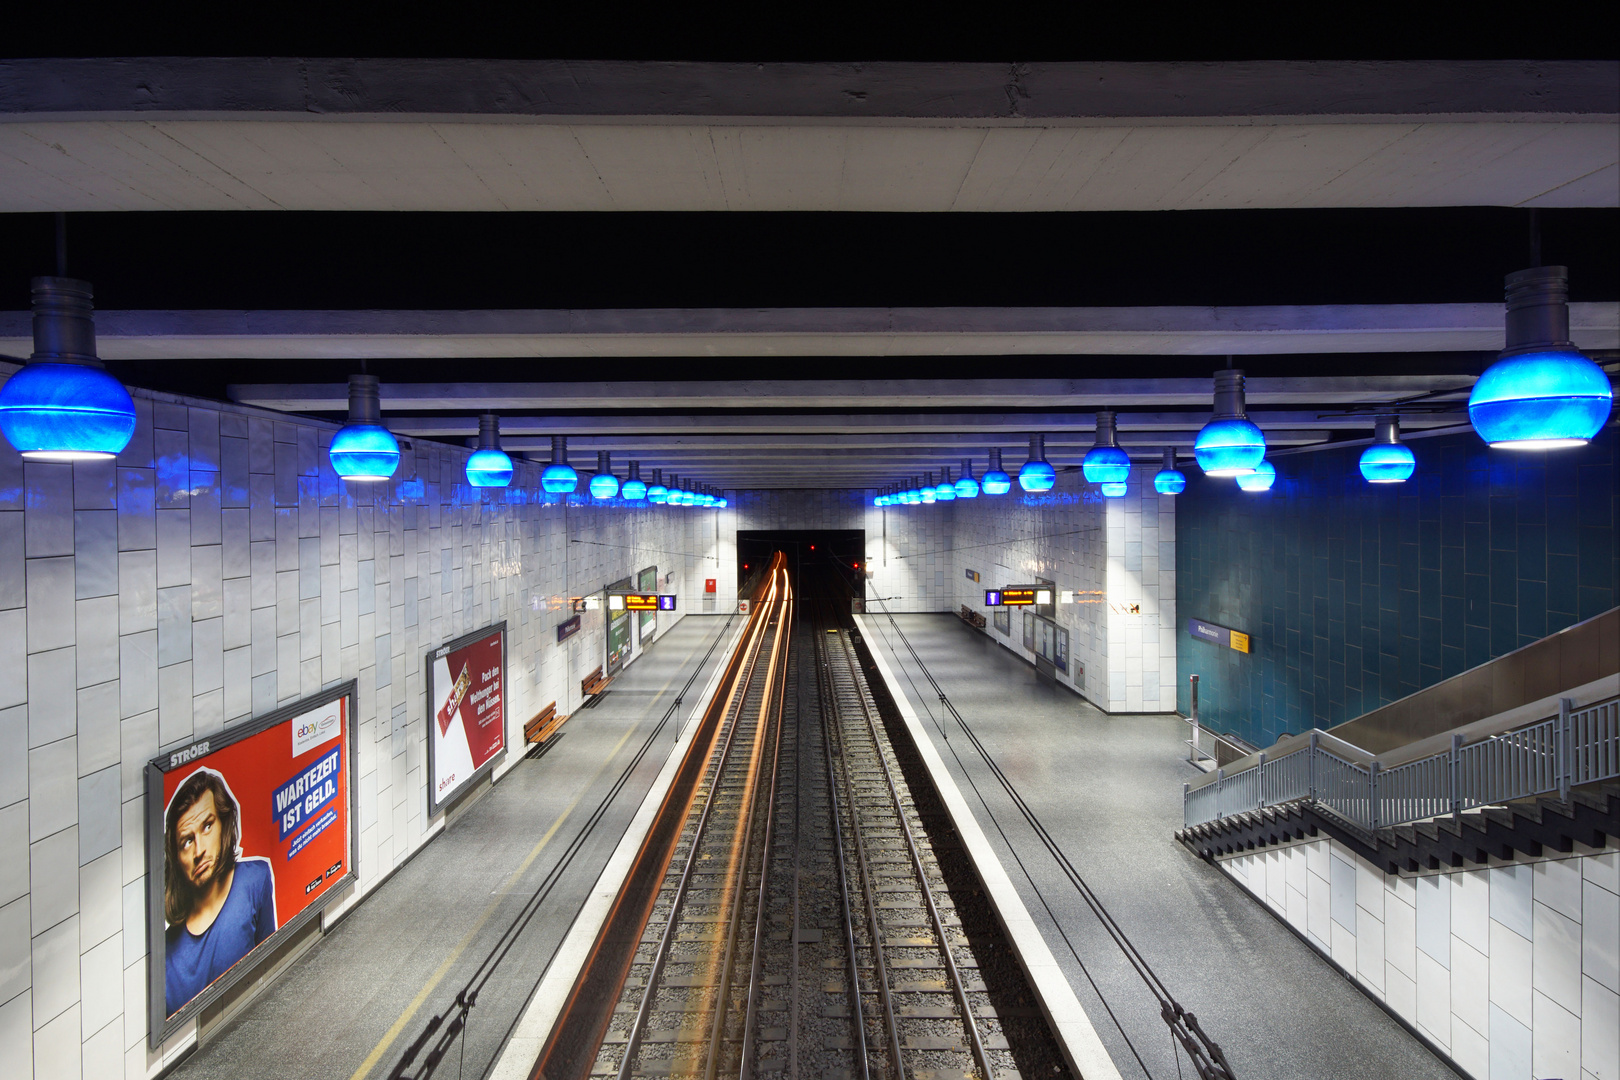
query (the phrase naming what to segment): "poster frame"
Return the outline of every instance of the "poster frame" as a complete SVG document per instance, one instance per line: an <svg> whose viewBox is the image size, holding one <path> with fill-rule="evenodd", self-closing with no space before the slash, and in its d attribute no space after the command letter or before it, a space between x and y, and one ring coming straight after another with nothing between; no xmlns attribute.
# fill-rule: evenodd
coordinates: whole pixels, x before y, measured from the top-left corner
<svg viewBox="0 0 1620 1080"><path fill-rule="evenodd" d="M426 782L427 814L430 821L444 812L448 805L461 797L464 792L494 770L505 758L509 750L508 727L508 645L507 622L503 620L425 650L423 675L425 705L423 717L427 767ZM440 798L435 795L436 758L432 728L435 711L435 689L432 676L433 662L446 653L476 642L497 632L501 635L502 746L500 750L475 769L462 781Z"/></svg>
<svg viewBox="0 0 1620 1080"><path fill-rule="evenodd" d="M193 740L150 759L145 767L146 909L148 1021L147 1049L158 1051L164 1042L241 981L250 976L291 937L318 915L358 879L358 851L359 791L356 750L359 739L356 680L350 679L214 734ZM163 781L165 773L186 767L232 745L311 710L347 697L347 756L343 769L348 792L347 850L345 871L296 916L284 923L232 967L170 1016L165 1015L166 932L163 913L164 872L160 865L154 871L153 860L162 856L165 840Z"/></svg>

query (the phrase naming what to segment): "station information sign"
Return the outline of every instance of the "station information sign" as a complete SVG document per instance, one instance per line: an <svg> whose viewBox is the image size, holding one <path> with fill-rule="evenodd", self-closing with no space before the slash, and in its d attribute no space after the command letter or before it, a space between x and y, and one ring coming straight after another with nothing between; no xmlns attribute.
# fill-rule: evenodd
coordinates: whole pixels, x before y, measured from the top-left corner
<svg viewBox="0 0 1620 1080"><path fill-rule="evenodd" d="M1049 605L1053 603L1053 590L1046 587L1045 586L1010 586L997 590L986 590L985 595L985 603L986 607L1005 606L1030 606Z"/></svg>
<svg viewBox="0 0 1620 1080"><path fill-rule="evenodd" d="M676 596L672 594L611 594L609 598L609 609L616 611L676 611Z"/></svg>

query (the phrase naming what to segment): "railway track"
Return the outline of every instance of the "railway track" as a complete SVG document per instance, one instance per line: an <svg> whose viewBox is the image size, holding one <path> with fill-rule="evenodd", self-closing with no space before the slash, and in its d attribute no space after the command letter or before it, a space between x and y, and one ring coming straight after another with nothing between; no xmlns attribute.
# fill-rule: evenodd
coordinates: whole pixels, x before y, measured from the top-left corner
<svg viewBox="0 0 1620 1080"><path fill-rule="evenodd" d="M1019 1061L1040 1061L1042 1077L1066 1074L1049 1047L1019 1055L1001 1026L1014 992L1007 991L1008 955L998 956L1000 1013L975 951L994 936L981 912L966 932L955 901L964 891L962 866L949 873L939 860L961 856L949 837L930 838L868 684L846 611L825 595L800 600L778 555L758 592L751 622L685 766L691 782L672 786L625 889L534 1071L535 1078L729 1077L834 1080L1007 1080L1019 1077ZM1027 1032L1034 1009L1013 1007Z"/></svg>

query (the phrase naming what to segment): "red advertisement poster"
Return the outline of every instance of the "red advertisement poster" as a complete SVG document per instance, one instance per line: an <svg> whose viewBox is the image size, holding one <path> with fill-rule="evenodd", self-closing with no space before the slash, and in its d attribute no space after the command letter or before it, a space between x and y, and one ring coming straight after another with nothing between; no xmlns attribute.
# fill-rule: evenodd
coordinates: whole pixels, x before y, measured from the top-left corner
<svg viewBox="0 0 1620 1080"><path fill-rule="evenodd" d="M348 689L315 704L306 702L156 759L148 768L150 918L152 969L152 1036L155 1040L253 967L302 916L315 914L326 896L353 876L350 798L350 693Z"/></svg>
<svg viewBox="0 0 1620 1080"><path fill-rule="evenodd" d="M452 642L429 654L429 810L432 815L490 764L504 747L504 623L496 627Z"/></svg>

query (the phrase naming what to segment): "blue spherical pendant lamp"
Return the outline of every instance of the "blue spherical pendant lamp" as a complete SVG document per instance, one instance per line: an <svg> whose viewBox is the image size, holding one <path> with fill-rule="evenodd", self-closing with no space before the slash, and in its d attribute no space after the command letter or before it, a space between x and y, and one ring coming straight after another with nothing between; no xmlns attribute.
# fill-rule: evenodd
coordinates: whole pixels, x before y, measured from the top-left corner
<svg viewBox="0 0 1620 1080"><path fill-rule="evenodd" d="M512 479L514 468L510 457L500 449L498 418L494 413L484 413L479 418L479 446L466 462L465 472L469 483L476 487L508 487Z"/></svg>
<svg viewBox="0 0 1620 1080"><path fill-rule="evenodd" d="M1012 479L1002 468L1002 453L999 447L989 450L990 467L980 480L982 494L994 496L1006 494L1011 490Z"/></svg>
<svg viewBox="0 0 1620 1080"><path fill-rule="evenodd" d="M611 470L610 451L598 451L597 471L590 479L587 487L592 498L599 500L608 500L618 496L621 483Z"/></svg>
<svg viewBox="0 0 1620 1080"><path fill-rule="evenodd" d="M1176 466L1176 451L1172 448L1165 448L1162 467L1155 475L1153 479L1155 490L1161 494L1178 494L1185 490L1186 477Z"/></svg>
<svg viewBox="0 0 1620 1080"><path fill-rule="evenodd" d="M1082 460L1082 472L1088 482L1102 484L1120 484L1127 480L1130 469L1130 457L1118 446L1116 413L1111 410L1099 410L1096 415L1096 430L1095 443Z"/></svg>
<svg viewBox="0 0 1620 1080"><path fill-rule="evenodd" d="M57 461L95 460L114 457L128 445L136 426L136 414L131 397L120 382L103 369L96 354L90 283L64 277L39 277L32 280L34 351L29 363L0 386L0 432L25 459Z"/></svg>
<svg viewBox="0 0 1620 1080"><path fill-rule="evenodd" d="M350 375L349 382L349 415L347 423L333 436L328 453L335 472L346 481L373 482L389 479L398 467L400 452L397 440L380 422L379 380L374 375Z"/></svg>
<svg viewBox="0 0 1620 1080"><path fill-rule="evenodd" d="M1496 449L1551 449L1583 445L1603 427L1613 406L1613 388L1605 371L1577 350L1569 340L1566 267L1535 267L1506 276L1506 347L1500 357L1476 382L1469 397L1469 418L1477 433Z"/></svg>
<svg viewBox="0 0 1620 1080"><path fill-rule="evenodd" d="M955 485L950 476L950 471L947 467L942 473L942 481L935 488L937 502L954 502L957 498Z"/></svg>
<svg viewBox="0 0 1620 1080"><path fill-rule="evenodd" d="M578 473L568 464L566 442L566 436L552 436L552 460L541 473L541 486L546 493L557 495L564 495L572 493L576 490L578 482Z"/></svg>
<svg viewBox="0 0 1620 1080"><path fill-rule="evenodd" d="M974 499L980 494L980 486L977 480L973 477L971 459L963 459L959 478L955 485L955 493L958 499Z"/></svg>
<svg viewBox="0 0 1620 1080"><path fill-rule="evenodd" d="M926 472L918 490L921 503L927 505L932 505L936 503L938 498L937 491L932 472Z"/></svg>
<svg viewBox="0 0 1620 1080"><path fill-rule="evenodd" d="M1122 497L1127 494L1127 482L1123 481L1111 482L1105 482L1100 485L1102 494L1106 497L1113 498Z"/></svg>
<svg viewBox="0 0 1620 1080"><path fill-rule="evenodd" d="M1021 488L1028 493L1043 493L1051 490L1055 485L1056 478L1055 469L1045 460L1044 443L1044 435L1031 435L1029 454L1029 458L1019 472L1018 481Z"/></svg>
<svg viewBox="0 0 1620 1080"><path fill-rule="evenodd" d="M653 474L653 482L647 487L646 498L648 502L657 505L661 505L667 502L669 492L662 480L662 469L654 469Z"/></svg>
<svg viewBox="0 0 1620 1080"><path fill-rule="evenodd" d="M1197 463L1208 476L1238 476L1256 469L1264 457L1266 446L1263 432L1247 418L1244 394L1244 375L1241 370L1229 368L1216 372L1214 378L1214 418L1200 430L1195 440L1194 453Z"/></svg>
<svg viewBox="0 0 1620 1080"><path fill-rule="evenodd" d="M639 461L629 461L628 466L628 477L622 485L620 494L622 498L632 501L641 501L647 497L648 486L639 476Z"/></svg>
<svg viewBox="0 0 1620 1080"><path fill-rule="evenodd" d="M1262 459L1258 466L1250 472L1238 475L1237 480L1239 487L1245 492L1261 492L1271 490L1277 476L1275 466L1267 460Z"/></svg>
<svg viewBox="0 0 1620 1080"><path fill-rule="evenodd" d="M1412 476L1415 470L1415 458L1410 448L1400 441L1398 416L1391 414L1380 414L1375 421L1375 442L1360 455L1359 468L1364 478L1371 483L1402 483Z"/></svg>

